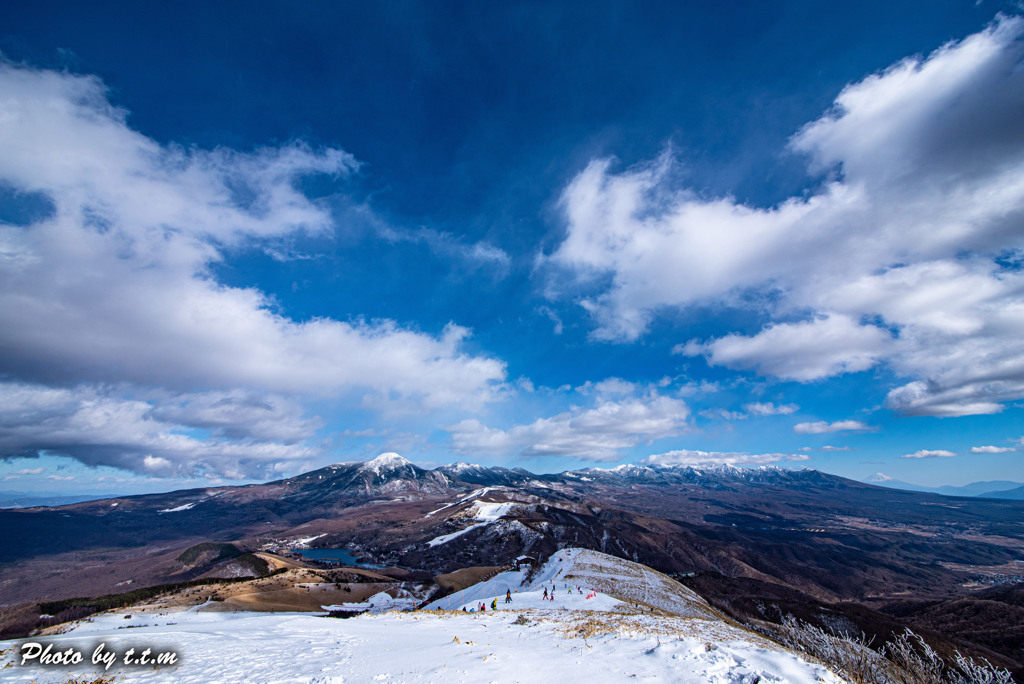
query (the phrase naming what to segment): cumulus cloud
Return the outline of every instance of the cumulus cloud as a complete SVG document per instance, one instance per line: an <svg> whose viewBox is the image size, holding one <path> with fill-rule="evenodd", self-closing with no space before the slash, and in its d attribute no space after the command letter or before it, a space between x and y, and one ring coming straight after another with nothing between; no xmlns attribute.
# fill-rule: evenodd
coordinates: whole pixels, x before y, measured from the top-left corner
<svg viewBox="0 0 1024 684"><path fill-rule="evenodd" d="M667 466L680 465L708 465L721 464L738 466L743 465L760 465L784 461L803 461L810 460L809 456L802 454L772 453L760 454L752 454L740 452L709 452L694 450L676 450L668 452L649 456L642 460L642 464Z"/></svg>
<svg viewBox="0 0 1024 684"><path fill-rule="evenodd" d="M793 431L798 434L824 434L845 431L870 431L876 429L860 421L852 420L843 420L830 423L825 421L808 422L798 423L793 427Z"/></svg>
<svg viewBox="0 0 1024 684"><path fill-rule="evenodd" d="M874 326L862 326L844 316L832 315L816 320L790 324L786 323L769 326L760 333L751 337L733 334L702 344L692 341L676 348L676 352L689 356L704 355L711 364L733 368L756 369L759 374L800 381L810 381L869 368L884 354L891 340L888 333Z"/></svg>
<svg viewBox="0 0 1024 684"><path fill-rule="evenodd" d="M913 453L901 456L901 458L908 459L942 458L954 457L958 455L954 452L946 450L920 450Z"/></svg>
<svg viewBox="0 0 1024 684"><path fill-rule="evenodd" d="M301 144L243 154L222 149L208 151L162 147L127 127L124 113L110 106L98 79L0 65L0 88L2 113L0 179L21 191L45 194L55 210L28 227L0 226L0 252L3 258L0 316L4 347L3 370L24 380L130 382L182 389L247 387L280 392L334 393L350 389L418 397L431 406L486 400L495 383L504 379L504 365L495 359L465 355L459 349L469 330L453 324L437 337L404 329L390 321L291 320L274 312L273 302L258 290L223 286L213 279L209 266L223 258L221 246L299 231L325 231L332 227L329 211L298 192L294 181L310 173L347 174L356 163L340 149L313 150Z"/></svg>
<svg viewBox="0 0 1024 684"><path fill-rule="evenodd" d="M0 63L0 182L15 192L41 196L44 208L25 225L0 224L0 371L10 381L3 391L48 396L60 407L59 436L51 445L88 460L85 453L113 453L119 436L105 440L91 428L101 405L133 425L124 457L113 458L121 467L140 468L142 450L154 450L147 469L155 473L210 466L219 452L227 470L239 458L238 473L255 472L243 463L287 461L305 451L291 445L309 436L317 420L302 418L304 398L347 396L374 406L398 402L428 410L448 406L477 407L504 392L505 365L499 360L462 351L470 330L452 323L437 335L407 329L390 320L293 320L278 312L274 301L260 290L219 284L211 270L233 247L267 245L303 233L324 233L335 229L329 209L300 192L296 181L311 174L348 175L358 166L348 153L296 143L244 152L163 146L128 127L127 113L109 104L104 83L94 77L47 71ZM7 422L6 456L46 444L47 438L25 436L26 424ZM194 443L166 428L175 425L209 430L215 441ZM473 258L502 263L501 252L480 244L470 248ZM206 455L185 466L185 444L206 449ZM132 399L113 397L111 387L130 387ZM44 387L85 387L46 394Z"/></svg>
<svg viewBox="0 0 1024 684"><path fill-rule="evenodd" d="M653 394L638 398L602 399L591 409L576 408L560 414L506 430L488 427L475 419L469 419L447 428L451 435L453 449L460 454L497 456L519 454L527 457L560 456L607 462L617 460L620 450L665 437L678 435L688 428L689 409L683 401L674 398Z"/></svg>
<svg viewBox="0 0 1024 684"><path fill-rule="evenodd" d="M977 454L998 454L1011 452L1015 452L1017 450L1012 447L984 446L977 446L970 449L970 453Z"/></svg>
<svg viewBox="0 0 1024 684"><path fill-rule="evenodd" d="M295 443L310 438L321 424L320 418L306 418L304 407L298 402L278 395L238 390L171 395L165 392L152 393L148 398L153 407L153 416L162 421L209 430L214 436L235 439L253 439Z"/></svg>
<svg viewBox="0 0 1024 684"><path fill-rule="evenodd" d="M671 161L664 159L616 172L610 159L592 161L566 188L560 200L568 226L565 241L541 261L591 293L580 301L596 321L595 339L626 342L642 336L660 310L711 305L756 307L772 321L758 334L737 333L679 345L678 353L704 356L708 363L803 382L864 370L883 363L909 382L888 394L887 407L911 415L964 415L997 412L1003 402L1024 396L1024 355L1018 342L1024 332L1024 137L1024 19L1001 17L985 30L920 57L909 58L843 89L832 109L794 134L790 148L809 159L809 169L825 179L818 191L763 208L742 205L730 198L707 199L675 185Z"/></svg>

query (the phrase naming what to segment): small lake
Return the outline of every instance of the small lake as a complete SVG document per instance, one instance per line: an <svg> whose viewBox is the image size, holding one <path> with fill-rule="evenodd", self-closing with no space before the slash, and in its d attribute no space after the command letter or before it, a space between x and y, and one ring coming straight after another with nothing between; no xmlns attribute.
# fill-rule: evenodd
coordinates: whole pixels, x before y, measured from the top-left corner
<svg viewBox="0 0 1024 684"><path fill-rule="evenodd" d="M313 549L293 549L292 552L300 555L303 559L308 560L334 562L352 566L374 569L384 568L385 566L359 562L357 558L347 549L335 548L315 548Z"/></svg>

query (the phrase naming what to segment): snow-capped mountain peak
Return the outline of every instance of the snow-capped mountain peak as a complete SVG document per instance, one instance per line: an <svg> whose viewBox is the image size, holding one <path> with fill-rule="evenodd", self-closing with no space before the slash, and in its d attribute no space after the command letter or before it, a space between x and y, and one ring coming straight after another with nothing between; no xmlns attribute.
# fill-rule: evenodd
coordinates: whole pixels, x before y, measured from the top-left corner
<svg viewBox="0 0 1024 684"><path fill-rule="evenodd" d="M360 469L362 471L372 471L379 474L383 471L414 465L410 461L393 452L388 452L381 454L375 458L365 463Z"/></svg>

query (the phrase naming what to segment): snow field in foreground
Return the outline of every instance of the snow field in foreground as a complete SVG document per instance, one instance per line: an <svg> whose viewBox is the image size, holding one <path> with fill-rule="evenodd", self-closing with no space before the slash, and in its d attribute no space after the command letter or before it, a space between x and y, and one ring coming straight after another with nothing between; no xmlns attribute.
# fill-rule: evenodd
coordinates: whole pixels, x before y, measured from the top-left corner
<svg viewBox="0 0 1024 684"><path fill-rule="evenodd" d="M791 654L720 622L688 618L575 611L525 611L473 614L458 612L385 613L341 620L301 614L181 613L134 615L128 620L117 614L100 616L50 640L56 648L76 647L88 655L99 642L122 654L130 647L178 652L179 665L159 669L111 668L127 682L225 682L340 684L344 682L520 682L583 681L593 684L640 680L706 684L842 682L821 666L810 664ZM0 681L62 682L71 674L80 676L101 674L96 667L52 668L11 666L0 671ZM17 660L17 642L2 642L3 665Z"/></svg>
<svg viewBox="0 0 1024 684"><path fill-rule="evenodd" d="M843 682L821 665L812 664L757 635L724 621L697 594L644 566L593 551L568 549L555 553L541 569L505 572L435 602L427 607L447 609L412 612L379 612L396 601L381 593L358 607L372 612L344 620L306 614L204 612L205 605L184 612L104 614L78 624L66 634L34 641L52 643L55 651L73 647L85 654L85 666L50 668L17 666L19 641L0 642L0 681L64 682L69 676L95 676L103 673L87 661L98 643L122 655L130 648L177 652L180 663L159 670L123 667L108 671L124 682L269 683L340 684L344 682L584 682L594 684L641 680L690 684L723 684ZM461 612L484 602L488 612ZM544 589L555 592L555 601L543 600ZM503 603L507 590L513 591L512 604ZM489 608L495 598L498 610Z"/></svg>

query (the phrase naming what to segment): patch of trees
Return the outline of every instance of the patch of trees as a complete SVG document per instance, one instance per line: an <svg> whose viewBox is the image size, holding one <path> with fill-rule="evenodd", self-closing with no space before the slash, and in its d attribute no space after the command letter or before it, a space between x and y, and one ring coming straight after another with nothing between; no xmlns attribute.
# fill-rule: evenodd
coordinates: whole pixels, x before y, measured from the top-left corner
<svg viewBox="0 0 1024 684"><path fill-rule="evenodd" d="M214 563L223 560L234 558L243 554L243 552L231 543L202 542L187 549L176 558L177 561L187 565L191 565L195 563L203 556L210 556L206 562Z"/></svg>

